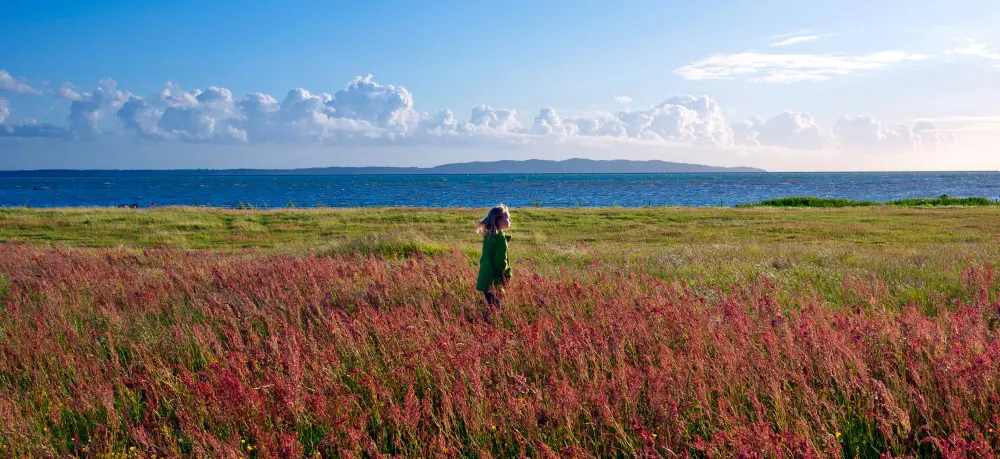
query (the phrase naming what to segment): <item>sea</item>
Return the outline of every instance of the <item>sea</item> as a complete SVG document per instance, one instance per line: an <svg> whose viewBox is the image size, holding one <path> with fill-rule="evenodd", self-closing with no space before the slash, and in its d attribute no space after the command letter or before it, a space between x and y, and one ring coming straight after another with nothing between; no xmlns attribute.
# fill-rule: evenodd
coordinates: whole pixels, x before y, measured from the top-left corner
<svg viewBox="0 0 1000 459"><path fill-rule="evenodd" d="M95 176L32 176L0 177L0 207L184 206L205 206L225 208L348 207L404 206L411 207L486 207L500 202L517 207L562 207L729 206L780 197L803 196L847 198L857 200L885 201L908 198L931 198L946 194L954 197L979 196L1000 201L1000 172L875 172L853 173L685 173L663 174L534 174L512 175L190 175L145 173L133 175Z"/></svg>

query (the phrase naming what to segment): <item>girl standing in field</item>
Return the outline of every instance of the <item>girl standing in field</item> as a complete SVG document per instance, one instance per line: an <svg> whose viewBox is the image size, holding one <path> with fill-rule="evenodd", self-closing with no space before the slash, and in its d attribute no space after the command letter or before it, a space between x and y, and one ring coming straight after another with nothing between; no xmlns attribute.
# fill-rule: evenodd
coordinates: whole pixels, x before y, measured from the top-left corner
<svg viewBox="0 0 1000 459"><path fill-rule="evenodd" d="M485 316L488 321L492 309L502 309L500 299L504 291L504 287L511 275L511 269L507 255L508 243L511 237L503 232L510 227L511 223L509 210L507 206L500 204L491 209L486 216L477 224L477 232L483 236L483 246L479 272L476 285L478 291L483 292L488 308Z"/></svg>

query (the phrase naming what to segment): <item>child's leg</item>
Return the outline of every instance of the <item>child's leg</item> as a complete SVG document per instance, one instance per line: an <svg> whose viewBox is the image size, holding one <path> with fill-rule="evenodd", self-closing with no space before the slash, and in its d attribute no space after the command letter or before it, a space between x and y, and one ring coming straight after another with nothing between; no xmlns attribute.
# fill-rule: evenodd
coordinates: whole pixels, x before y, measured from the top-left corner
<svg viewBox="0 0 1000 459"><path fill-rule="evenodd" d="M499 296L496 292L492 291L487 293L487 302L490 306L499 310L502 310L502 306L501 301Z"/></svg>

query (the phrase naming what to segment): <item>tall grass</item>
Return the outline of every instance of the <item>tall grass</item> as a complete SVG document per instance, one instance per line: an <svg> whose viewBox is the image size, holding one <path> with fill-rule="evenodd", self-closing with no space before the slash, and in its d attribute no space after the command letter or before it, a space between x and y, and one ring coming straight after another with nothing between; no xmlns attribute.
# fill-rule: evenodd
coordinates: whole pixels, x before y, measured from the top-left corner
<svg viewBox="0 0 1000 459"><path fill-rule="evenodd" d="M838 305L807 289L788 293L765 278L724 289L695 288L686 283L666 283L640 271L595 262L584 274L542 273L523 265L510 286L502 319L493 325L479 321L481 302L472 287L476 267L461 253L386 258L341 254L324 257L245 253L227 254L169 249L67 249L2 244L0 256L0 456L136 455L217 457L504 456L872 457L879 455L991 456L997 451L1000 396L1000 345L995 337L1000 311L1000 277L992 264L976 264L955 275L961 288L937 302L935 316L923 314L915 307L894 307L887 281L876 276L846 276Z"/></svg>

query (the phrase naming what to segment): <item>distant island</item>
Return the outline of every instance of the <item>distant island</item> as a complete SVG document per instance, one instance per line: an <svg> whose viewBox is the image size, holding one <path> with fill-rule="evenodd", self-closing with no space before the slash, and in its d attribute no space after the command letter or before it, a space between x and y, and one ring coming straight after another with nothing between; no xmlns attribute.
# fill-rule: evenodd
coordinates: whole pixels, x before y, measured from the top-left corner
<svg viewBox="0 0 1000 459"><path fill-rule="evenodd" d="M161 170L93 170L61 169L0 171L0 177L95 176L230 175L360 175L364 174L381 175L396 174L435 175L484 174L615 174L646 173L700 173L767 172L762 169L747 167L720 167L654 160L644 161L620 160L595 160L575 158L561 161L547 160L509 160L485 162L454 163L425 168L413 167L328 167L285 169L183 169Z"/></svg>

